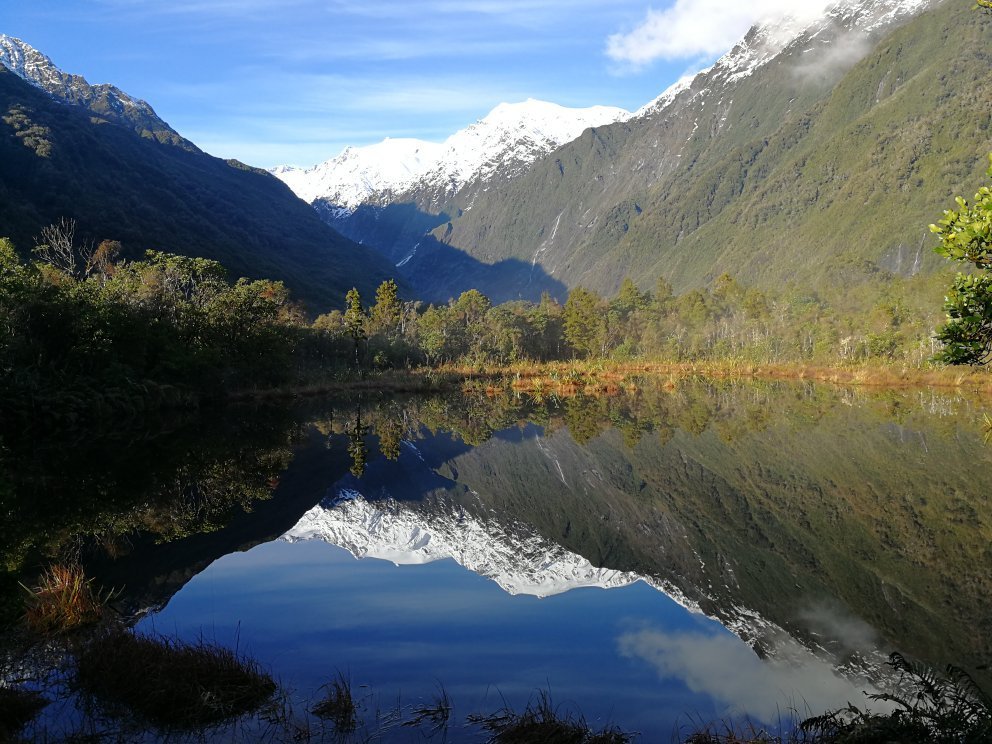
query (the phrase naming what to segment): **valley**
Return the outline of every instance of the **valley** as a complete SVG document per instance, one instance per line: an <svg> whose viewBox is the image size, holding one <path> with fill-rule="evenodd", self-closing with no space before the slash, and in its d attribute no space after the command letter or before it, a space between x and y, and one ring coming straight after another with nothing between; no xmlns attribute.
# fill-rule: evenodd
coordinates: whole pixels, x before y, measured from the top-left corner
<svg viewBox="0 0 992 744"><path fill-rule="evenodd" d="M616 3L278 3L268 0L157 4L84 0L79 7L13 6L0 34L0 741L241 741L772 744L992 741L989 620L992 309L992 2L982 0L771 0L755 3L620 0Z"/></svg>

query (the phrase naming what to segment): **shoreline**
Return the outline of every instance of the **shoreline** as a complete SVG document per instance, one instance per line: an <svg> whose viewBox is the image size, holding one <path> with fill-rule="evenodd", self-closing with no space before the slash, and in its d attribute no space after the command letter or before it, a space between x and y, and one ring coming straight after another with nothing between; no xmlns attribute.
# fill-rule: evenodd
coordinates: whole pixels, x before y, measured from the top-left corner
<svg viewBox="0 0 992 744"><path fill-rule="evenodd" d="M479 367L459 365L386 371L358 377L340 378L291 386L232 391L223 397L225 401L234 403L362 392L378 394L415 394L455 392L484 392L493 396L502 391L539 395L553 394L561 396L615 394L625 390L632 392L642 387L646 378L663 380L662 387L673 387L678 382L689 379L811 382L848 387L860 387L885 390L926 389L955 390L992 396L992 371L986 368L962 367L915 368L904 365L830 365L783 363L758 363L736 360L687 362L578 360L578 361Z"/></svg>

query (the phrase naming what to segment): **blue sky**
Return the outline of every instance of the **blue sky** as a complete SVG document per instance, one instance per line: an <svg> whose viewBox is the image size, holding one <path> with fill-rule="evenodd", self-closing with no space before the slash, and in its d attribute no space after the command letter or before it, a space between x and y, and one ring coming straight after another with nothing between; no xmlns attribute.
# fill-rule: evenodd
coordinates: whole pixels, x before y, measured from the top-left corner
<svg viewBox="0 0 992 744"><path fill-rule="evenodd" d="M757 15L777 12L795 0L757 0L741 11L736 0L662 0L650 8L646 0L197 0L1 0L0 31L22 39L50 56L64 70L82 75L93 83L109 82L150 103L174 128L209 152L266 167L282 164L310 165L336 155L345 145L363 145L389 137L411 136L438 141L484 115L500 102L537 98L571 106L610 105L634 109L648 102L688 71L698 69L730 47Z"/></svg>

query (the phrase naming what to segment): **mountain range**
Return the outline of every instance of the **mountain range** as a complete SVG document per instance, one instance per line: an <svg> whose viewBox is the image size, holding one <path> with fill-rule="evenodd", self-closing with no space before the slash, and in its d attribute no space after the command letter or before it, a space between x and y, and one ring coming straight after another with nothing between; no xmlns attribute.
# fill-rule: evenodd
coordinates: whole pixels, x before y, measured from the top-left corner
<svg viewBox="0 0 992 744"><path fill-rule="evenodd" d="M151 248L215 258L234 274L282 279L317 312L337 306L351 285L368 297L385 277L400 277L407 296L441 303L473 287L497 301L565 294L578 284L611 295L626 276L646 290L663 277L679 292L706 286L723 273L764 289L786 285L812 294L881 293L894 280L932 274L946 265L931 252L928 228L957 193L969 193L981 178L985 155L991 148L989 54L992 20L955 0L838 0L819 19L758 25L712 66L679 82L635 112L603 106L576 110L534 100L497 106L490 114L440 143L400 138L352 149L307 170L286 166L267 172L207 155L164 122L149 105L110 85L91 85L18 39L0 35L0 230L26 252L42 228L62 217L75 218L87 239L121 239L132 256Z"/></svg>
<svg viewBox="0 0 992 744"><path fill-rule="evenodd" d="M355 285L367 296L396 272L383 257L339 235L271 174L235 161L224 161L204 153L158 117L150 105L110 85L90 85L84 78L61 71L50 59L20 40L0 35L0 236L9 237L26 253L43 227L64 218L74 219L84 240L120 239L128 257L139 257L147 248L219 260L232 275L283 280L314 312L341 306L346 291Z"/></svg>
<svg viewBox="0 0 992 744"><path fill-rule="evenodd" d="M931 254L928 227L957 193L969 192L981 178L985 155L992 147L987 110L990 20L954 0L840 0L815 21L758 25L711 67L682 81L633 114L606 109L598 122L561 109L556 116L583 131L569 142L536 138L530 130L543 127L536 102L503 107L448 141L458 141L474 130L490 127L495 114L519 114L475 159L489 165L463 179L457 160L438 161L439 145L399 141L352 150L309 170L276 169L276 173L344 234L385 254L423 296L442 301L474 285L498 299L536 298L545 290L560 295L576 284L612 294L626 275L648 289L662 276L679 291L704 286L725 271L750 284L838 290L936 271L944 264ZM377 168L376 163L389 150L406 152L399 174Z"/></svg>

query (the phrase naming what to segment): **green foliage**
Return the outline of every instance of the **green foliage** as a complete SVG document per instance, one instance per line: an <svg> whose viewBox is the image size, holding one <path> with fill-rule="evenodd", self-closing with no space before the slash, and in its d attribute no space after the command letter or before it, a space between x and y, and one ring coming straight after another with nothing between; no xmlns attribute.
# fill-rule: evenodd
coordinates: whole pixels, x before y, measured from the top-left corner
<svg viewBox="0 0 992 744"><path fill-rule="evenodd" d="M602 299L594 292L581 287L576 287L570 292L564 308L563 321L564 338L577 354L589 356L601 351L605 330L602 325L604 311Z"/></svg>
<svg viewBox="0 0 992 744"><path fill-rule="evenodd" d="M9 240L0 240L0 413L9 425L26 424L71 426L91 417L130 416L155 408L207 401L246 387L288 384L337 364L346 348L325 333L308 329L305 318L281 282L242 279L232 284L226 282L224 268L214 260L149 251L142 261L114 261L115 245L107 242L89 255L81 272L74 251L43 252L43 257L62 257L51 263L21 261Z"/></svg>
<svg viewBox="0 0 992 744"><path fill-rule="evenodd" d="M19 141L36 155L41 158L50 158L52 151L51 130L47 127L34 123L30 117L30 110L23 106L15 105L2 117L2 121L13 129Z"/></svg>
<svg viewBox="0 0 992 744"><path fill-rule="evenodd" d="M992 276L985 273L978 275L957 275L945 301L944 307L949 321L938 331L938 338L944 345L937 359L952 364L986 364L992 357ZM944 211L944 219L930 228L942 241L935 251L946 258L972 264L982 272L992 268L992 188L985 186L980 189L971 204L959 196L956 200L959 209ZM987 173L992 179L992 166Z"/></svg>
<svg viewBox="0 0 992 744"><path fill-rule="evenodd" d="M177 135L146 106L113 111L95 88L76 99L63 103L0 67L0 234L10 237L21 250L26 250L44 226L67 216L77 221L81 240L97 244L110 235L121 242L125 259L140 258L146 248L220 261L235 276L267 277L284 282L316 311L326 311L343 300L346 290L354 285L369 296L378 284L396 273L390 264L372 251L343 238L322 222L317 214L271 174L208 156Z"/></svg>
<svg viewBox="0 0 992 744"><path fill-rule="evenodd" d="M399 299L399 289L395 280L391 279L379 285L376 291L375 302L370 311L369 326L370 333L374 335L378 333L384 334L388 337L392 337L399 333L403 312L402 304Z"/></svg>
<svg viewBox="0 0 992 744"><path fill-rule="evenodd" d="M874 742L932 742L936 744L978 744L992 740L992 701L967 673L950 665L942 675L925 665L911 662L899 653L893 653L888 664L902 676L903 681L909 685L912 696L893 694L875 694L870 699L895 704L895 711L885 715L863 711L852 705L845 709L802 721L801 730L812 735L813 741L835 744L870 744Z"/></svg>

